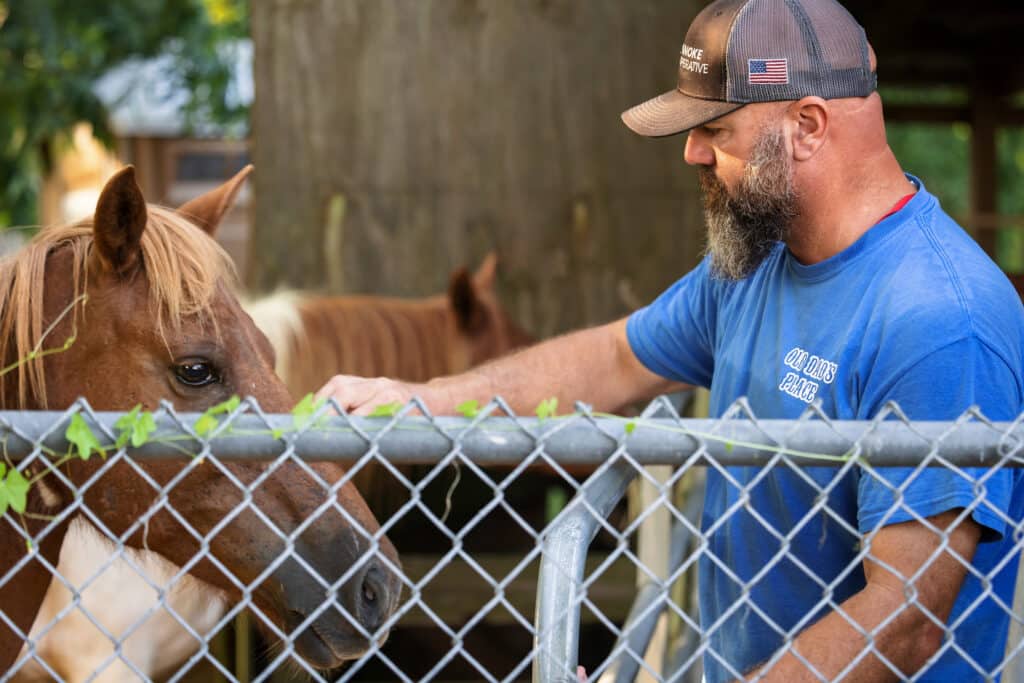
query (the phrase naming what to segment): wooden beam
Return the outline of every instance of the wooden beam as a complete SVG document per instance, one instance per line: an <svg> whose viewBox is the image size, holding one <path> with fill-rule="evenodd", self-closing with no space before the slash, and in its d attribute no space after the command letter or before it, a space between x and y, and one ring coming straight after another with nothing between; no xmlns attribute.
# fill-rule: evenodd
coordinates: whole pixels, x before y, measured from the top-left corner
<svg viewBox="0 0 1024 683"><path fill-rule="evenodd" d="M953 123L960 122L971 123L973 111L971 105L913 105L897 104L895 105L885 105L885 117L888 122L911 123ZM998 101L993 103L993 108L990 114L991 121L997 128L1024 126L1024 109L1004 107Z"/></svg>
<svg viewBox="0 0 1024 683"><path fill-rule="evenodd" d="M905 105L884 105L885 116L886 122L910 123L947 123L970 122L970 109L966 106Z"/></svg>
<svg viewBox="0 0 1024 683"><path fill-rule="evenodd" d="M997 231L1004 228L1024 228L1024 215L1016 215L992 213L985 213L981 214L974 214L963 217L957 217L956 220L962 225L969 225L974 231Z"/></svg>

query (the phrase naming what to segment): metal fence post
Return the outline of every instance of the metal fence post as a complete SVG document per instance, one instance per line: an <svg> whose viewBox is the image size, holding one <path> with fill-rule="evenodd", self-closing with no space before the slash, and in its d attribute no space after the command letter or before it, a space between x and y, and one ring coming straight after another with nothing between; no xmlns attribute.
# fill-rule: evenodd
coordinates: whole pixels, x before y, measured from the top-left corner
<svg viewBox="0 0 1024 683"><path fill-rule="evenodd" d="M636 467L624 460L619 460L591 476L559 517L547 529L542 544L542 561L537 592L535 647L536 656L533 665L533 683L575 683L579 644L580 614L584 568L587 550L597 531L601 520L608 516L625 493L629 483L638 473Z"/></svg>

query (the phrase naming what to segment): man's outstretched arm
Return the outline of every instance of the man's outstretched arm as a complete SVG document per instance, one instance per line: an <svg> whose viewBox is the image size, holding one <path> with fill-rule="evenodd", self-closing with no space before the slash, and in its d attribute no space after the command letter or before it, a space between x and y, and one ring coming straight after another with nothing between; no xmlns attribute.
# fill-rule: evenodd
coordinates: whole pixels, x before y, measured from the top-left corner
<svg viewBox="0 0 1024 683"><path fill-rule="evenodd" d="M797 637L792 648L826 680L833 680L853 661L870 650L842 680L851 683L902 680L873 652L878 652L906 676L916 673L941 646L944 632L940 625L947 621L966 574L966 565L972 560L982 528L969 517L956 523L963 510L956 509L926 519L940 534L915 520L882 527L870 542L871 558L864 561L866 587ZM745 680L788 683L822 680L801 659L787 652L771 667L765 666L745 676ZM927 566L915 582L908 582L923 566ZM862 636L862 631L873 634L873 645ZM942 531L948 539L944 548ZM915 597L908 605L908 593Z"/></svg>
<svg viewBox="0 0 1024 683"><path fill-rule="evenodd" d="M422 384L406 383L384 378L363 378L341 375L333 377L317 394L317 398L334 398L342 408L356 414L368 414L375 406L393 402L406 402L413 396L420 396L434 414L451 414L460 403L473 399L483 404L499 394L519 413L530 413L542 400L557 396L560 406L570 406L575 400L582 400L602 411L612 411L632 402L684 387L656 375L643 366L631 349L626 333L626 318L615 322L561 336L454 376L438 378Z"/></svg>

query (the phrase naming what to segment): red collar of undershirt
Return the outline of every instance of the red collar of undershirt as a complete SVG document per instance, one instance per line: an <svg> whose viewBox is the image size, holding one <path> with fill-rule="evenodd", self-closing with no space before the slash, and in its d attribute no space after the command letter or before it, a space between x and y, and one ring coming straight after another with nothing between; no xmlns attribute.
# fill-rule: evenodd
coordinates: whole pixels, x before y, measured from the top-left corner
<svg viewBox="0 0 1024 683"><path fill-rule="evenodd" d="M906 204L915 197L916 191L903 197L884 215L876 222L880 222L896 213L906 206Z"/></svg>

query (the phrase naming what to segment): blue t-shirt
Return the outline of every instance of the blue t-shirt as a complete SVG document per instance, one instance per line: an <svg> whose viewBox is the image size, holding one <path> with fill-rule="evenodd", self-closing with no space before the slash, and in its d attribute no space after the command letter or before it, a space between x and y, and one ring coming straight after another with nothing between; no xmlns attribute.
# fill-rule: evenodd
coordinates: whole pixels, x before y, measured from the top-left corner
<svg viewBox="0 0 1024 683"><path fill-rule="evenodd" d="M1024 409L1024 308L1007 278L914 177L920 190L904 208L876 225L846 250L820 263L802 266L781 243L750 278L732 283L711 277L708 258L627 322L630 346L643 364L660 376L711 389L711 416L721 416L735 399L746 395L757 417L793 419L816 400L825 414L836 419L871 419L890 401L896 401L912 420L950 420L975 404L992 420L1012 420ZM699 562L701 622L711 642L704 664L708 683L730 680L770 658L783 645L785 633L798 633L866 585L858 553L860 536L884 525L967 507L984 532L974 560L950 619L955 640L919 681L975 680L1000 668L1008 627L1007 606L1011 605L1017 566L1012 524L1024 518L1024 495L1020 470L966 470L968 478L942 467L924 469L903 490L900 504L895 489L914 470L893 468L851 468L844 474L834 467L791 468L783 465L767 470L741 467L709 468L702 526L708 545ZM976 505L978 478L983 477L984 500ZM987 595L979 575L993 584ZM818 501L829 485L825 509Z"/></svg>

